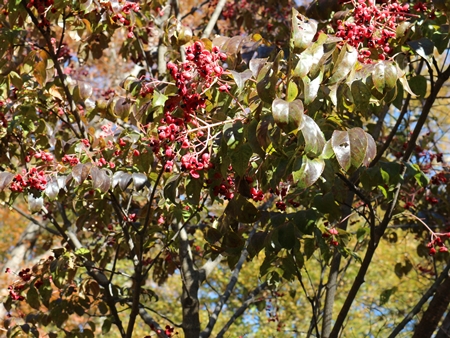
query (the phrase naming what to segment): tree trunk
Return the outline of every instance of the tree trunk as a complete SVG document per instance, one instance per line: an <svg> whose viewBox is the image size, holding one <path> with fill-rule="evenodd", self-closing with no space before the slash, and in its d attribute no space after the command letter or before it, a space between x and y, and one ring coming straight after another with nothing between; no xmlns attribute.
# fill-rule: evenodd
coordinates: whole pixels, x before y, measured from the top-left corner
<svg viewBox="0 0 450 338"><path fill-rule="evenodd" d="M416 326L415 331L413 338L428 338L432 336L438 325L440 320L447 309L450 302L450 278L446 278L442 284L438 288L429 306L418 325Z"/></svg>
<svg viewBox="0 0 450 338"><path fill-rule="evenodd" d="M448 311L446 316L435 338L449 338L450 336L450 311Z"/></svg>

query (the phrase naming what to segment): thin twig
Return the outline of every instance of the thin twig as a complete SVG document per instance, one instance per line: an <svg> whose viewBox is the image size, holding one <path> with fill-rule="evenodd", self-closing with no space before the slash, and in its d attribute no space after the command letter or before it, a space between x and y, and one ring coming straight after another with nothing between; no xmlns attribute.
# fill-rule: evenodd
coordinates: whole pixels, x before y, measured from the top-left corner
<svg viewBox="0 0 450 338"><path fill-rule="evenodd" d="M256 232L259 222L255 222L254 226L250 232L245 244L239 260L233 272L230 280L225 291L222 295L218 301L216 306L210 318L206 328L201 332L200 337L203 338L209 337L217 321L219 315L224 305L228 300L238 280L239 274L241 269L249 254L247 249L250 242L253 236Z"/></svg>
<svg viewBox="0 0 450 338"><path fill-rule="evenodd" d="M219 338L223 337L230 327L236 320L238 318L245 312L248 307L256 301L255 297L263 290L268 286L267 282L264 282L253 290L248 296L246 301L234 312L232 316L217 335L216 337Z"/></svg>
<svg viewBox="0 0 450 338"><path fill-rule="evenodd" d="M395 328L389 336L388 338L393 338L397 336L403 329L414 317L420 311L423 306L434 293L444 279L449 278L448 273L449 275L450 265L449 263L445 268L429 289L425 292L419 301L409 313L405 317Z"/></svg>

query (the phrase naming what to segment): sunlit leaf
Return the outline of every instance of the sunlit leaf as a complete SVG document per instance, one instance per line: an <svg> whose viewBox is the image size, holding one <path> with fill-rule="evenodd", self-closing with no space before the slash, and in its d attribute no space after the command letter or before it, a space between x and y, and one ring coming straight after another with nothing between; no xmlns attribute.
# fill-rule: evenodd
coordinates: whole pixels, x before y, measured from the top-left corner
<svg viewBox="0 0 450 338"><path fill-rule="evenodd" d="M333 133L331 140L332 147L335 154L338 162L342 168L346 171L350 169L351 165L351 155L350 140L349 135L347 131L337 131L336 129Z"/></svg>
<svg viewBox="0 0 450 338"><path fill-rule="evenodd" d="M333 84L345 78L350 72L354 66L357 61L358 51L353 47L347 44L342 47L342 48L334 67L331 78L328 80L329 84Z"/></svg>
<svg viewBox="0 0 450 338"><path fill-rule="evenodd" d="M309 156L317 156L321 154L325 145L326 141L322 132L316 122L312 118L307 115L303 115L303 125L301 131L305 140L305 147L304 152Z"/></svg>
<svg viewBox="0 0 450 338"><path fill-rule="evenodd" d="M319 158L311 159L304 155L301 159L301 164L300 168L292 173L294 181L297 182L297 186L300 188L306 188L310 186L316 182L322 174L325 167L325 163L324 160Z"/></svg>
<svg viewBox="0 0 450 338"><path fill-rule="evenodd" d="M9 186L9 184L13 181L14 177L14 174L4 171L6 172L0 172L0 191L4 190L5 188Z"/></svg>
<svg viewBox="0 0 450 338"><path fill-rule="evenodd" d="M306 49L311 43L316 35L318 23L315 20L309 19L299 13L297 10L293 9L292 12L292 26L291 47L298 51L302 51Z"/></svg>
<svg viewBox="0 0 450 338"><path fill-rule="evenodd" d="M286 132L290 132L302 128L304 121L304 113L303 104L301 100L296 100L292 102L288 102L284 100L278 98L273 101L272 106L272 112L275 123L283 130Z"/></svg>

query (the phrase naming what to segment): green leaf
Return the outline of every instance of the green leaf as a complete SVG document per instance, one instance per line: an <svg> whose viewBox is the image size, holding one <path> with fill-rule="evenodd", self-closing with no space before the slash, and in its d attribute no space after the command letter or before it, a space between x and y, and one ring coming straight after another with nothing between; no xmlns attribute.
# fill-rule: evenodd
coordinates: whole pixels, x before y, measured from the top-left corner
<svg viewBox="0 0 450 338"><path fill-rule="evenodd" d="M371 96L371 92L370 90L361 79L356 81L353 81L351 85L351 91L353 99L353 101L356 105L356 109L361 112L366 113L369 108L369 105Z"/></svg>
<svg viewBox="0 0 450 338"><path fill-rule="evenodd" d="M252 77L252 71L248 69L241 73L231 70L230 71L237 86L239 91L240 91L244 88L246 81Z"/></svg>
<svg viewBox="0 0 450 338"><path fill-rule="evenodd" d="M346 77L350 72L356 63L357 62L358 52L355 48L347 44L342 47L342 48L334 67L332 75L328 82L329 84L333 84L340 81Z"/></svg>
<svg viewBox="0 0 450 338"><path fill-rule="evenodd" d="M327 38L327 34L321 33L317 41L310 46L302 53L296 55L297 62L293 72L294 76L302 78L306 76L311 70L315 70L320 63L325 54L324 47L323 45Z"/></svg>
<svg viewBox="0 0 450 338"><path fill-rule="evenodd" d="M0 172L0 191L2 191L7 187L8 187L11 182L12 182L14 178L14 174L4 171L6 172Z"/></svg>
<svg viewBox="0 0 450 338"><path fill-rule="evenodd" d="M138 191L142 190L145 186L150 187L150 183L148 179L147 175L146 175L142 173L134 173L133 172L132 177L134 188L137 192Z"/></svg>
<svg viewBox="0 0 450 338"><path fill-rule="evenodd" d="M287 97L286 95L287 102L291 102L295 100L297 97L299 92L297 84L293 81L290 81L288 85L287 92Z"/></svg>
<svg viewBox="0 0 450 338"><path fill-rule="evenodd" d="M258 78L259 73L263 68L266 64L268 59L266 58L256 58L249 61L249 69L251 70L253 78Z"/></svg>
<svg viewBox="0 0 450 338"><path fill-rule="evenodd" d="M376 155L376 144L371 135L365 132L360 128L356 127L348 131L334 131L331 139L331 143L333 150L336 155L337 161L344 170L348 171L352 165L356 168L363 164L367 167Z"/></svg>
<svg viewBox="0 0 450 338"><path fill-rule="evenodd" d="M27 293L26 299L28 304L33 308L38 310L40 307L39 294L37 290L34 286L35 285L31 285Z"/></svg>
<svg viewBox="0 0 450 338"><path fill-rule="evenodd" d="M297 182L297 186L300 188L306 188L314 184L319 178L323 172L324 168L325 168L325 164L324 160L319 158L311 159L305 155L294 164L294 169L298 167L300 162L300 168L292 173L294 181Z"/></svg>
<svg viewBox="0 0 450 338"><path fill-rule="evenodd" d="M303 77L302 79L304 86L304 102L306 106L316 99L319 90L322 83L323 77L323 72L320 72L317 77L313 80L312 80L307 76Z"/></svg>
<svg viewBox="0 0 450 338"><path fill-rule="evenodd" d="M171 176L166 183L165 187L164 188L164 197L170 201L175 204L176 202L178 187L180 183L181 179L181 175L174 175L176 176Z"/></svg>
<svg viewBox="0 0 450 338"><path fill-rule="evenodd" d="M418 95L419 97L424 98L426 94L427 90L427 81L425 77L421 75L418 75L411 77L408 82L412 91Z"/></svg>
<svg viewBox="0 0 450 338"><path fill-rule="evenodd" d="M294 247L296 238L295 231L295 227L293 223L289 221L289 223L281 225L282 226L277 227L278 236L278 240L282 247L286 249L291 249Z"/></svg>
<svg viewBox="0 0 450 338"><path fill-rule="evenodd" d="M397 287L392 287L394 288L387 289L382 291L382 292L380 295L380 304L381 306L387 303L392 295L397 291Z"/></svg>
<svg viewBox="0 0 450 338"><path fill-rule="evenodd" d="M39 212L41 211L44 204L44 200L42 196L34 196L34 194L33 193L29 193L28 196L28 204L29 210L33 213Z"/></svg>
<svg viewBox="0 0 450 338"><path fill-rule="evenodd" d="M271 103L276 96L276 87L278 79L278 75L276 70L274 67L274 63L270 62L271 63L266 63L258 73L257 82L256 86L258 94L262 101L267 103Z"/></svg>
<svg viewBox="0 0 450 338"><path fill-rule="evenodd" d="M360 128L353 128L348 131L349 139L350 143L351 157L351 162L354 167L359 167L362 163L365 157L366 153L367 145L368 141L367 140L366 133Z"/></svg>
<svg viewBox="0 0 450 338"><path fill-rule="evenodd" d="M291 44L291 48L298 52L305 50L311 43L316 35L318 23L315 20L309 19L299 13L297 10L293 9L292 12L292 27Z"/></svg>
<svg viewBox="0 0 450 338"><path fill-rule="evenodd" d="M164 106L165 103L168 98L168 97L158 91L155 90L153 94L153 99L152 103L153 107L162 106Z"/></svg>
<svg viewBox="0 0 450 338"><path fill-rule="evenodd" d="M91 163L84 164L80 163L79 163L72 168L72 176L78 185L81 185L89 175L92 165Z"/></svg>
<svg viewBox="0 0 450 338"><path fill-rule="evenodd" d="M111 330L112 322L109 318L106 318L103 323L102 326L102 333L103 335L107 334Z"/></svg>
<svg viewBox="0 0 450 338"><path fill-rule="evenodd" d="M96 167L92 167L90 172L92 179L93 187L94 189L98 189L102 192L105 193L110 189L111 185L111 180L109 176L107 171L104 169L100 169Z"/></svg>
<svg viewBox="0 0 450 338"><path fill-rule="evenodd" d="M334 130L331 140L332 147L335 154L338 162L343 169L347 171L351 168L351 151L349 133L346 131L340 131Z"/></svg>
<svg viewBox="0 0 450 338"><path fill-rule="evenodd" d="M432 61L434 48L434 43L430 40L424 37L417 40L407 42L407 43L414 52L425 60L429 65L430 66L432 65Z"/></svg>
<svg viewBox="0 0 450 338"><path fill-rule="evenodd" d="M302 128L304 119L304 110L302 101L296 100L292 102L288 102L282 99L276 98L272 103L272 112L275 123L284 131L288 133Z"/></svg>
<svg viewBox="0 0 450 338"><path fill-rule="evenodd" d="M83 257L89 260L91 260L92 259L90 250L82 247L82 248L77 249L75 252L76 255L79 256Z"/></svg>
<svg viewBox="0 0 450 338"><path fill-rule="evenodd" d="M251 146L247 143L245 143L233 151L231 155L231 160L232 166L235 171L238 175L242 177L246 173L249 163L251 157L253 153Z"/></svg>
<svg viewBox="0 0 450 338"><path fill-rule="evenodd" d="M304 151L308 156L315 157L319 156L322 152L324 148L326 141L322 132L316 122L308 115L303 115L304 122L301 131L305 140L305 147Z"/></svg>

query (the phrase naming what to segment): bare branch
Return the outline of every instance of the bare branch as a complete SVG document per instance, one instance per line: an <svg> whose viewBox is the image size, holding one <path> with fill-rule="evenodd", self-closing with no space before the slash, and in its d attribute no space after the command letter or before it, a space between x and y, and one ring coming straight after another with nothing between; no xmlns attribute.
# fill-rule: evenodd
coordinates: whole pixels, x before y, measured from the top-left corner
<svg viewBox="0 0 450 338"><path fill-rule="evenodd" d="M414 307L396 327L389 336L388 338L392 338L396 337L413 318L420 311L423 306L428 300L435 292L444 279L449 278L448 273L449 275L450 265L449 263L432 285L423 295L419 301Z"/></svg>
<svg viewBox="0 0 450 338"><path fill-rule="evenodd" d="M256 232L257 227L260 222L256 222L251 231L247 239L239 260L233 272L229 283L225 291L219 300L210 318L206 328L201 332L200 337L205 338L210 336L215 325L217 321L219 315L224 305L228 300L238 280L239 274L242 267L247 258L248 254L247 248L253 236Z"/></svg>
<svg viewBox="0 0 450 338"><path fill-rule="evenodd" d="M210 36L213 29L216 24L219 17L227 1L228 0L219 0L214 11L202 35L202 38L207 38Z"/></svg>
<svg viewBox="0 0 450 338"><path fill-rule="evenodd" d="M140 304L139 310L139 314L141 318L150 328L156 332L158 337L161 338L167 338L167 335L166 335L164 330L148 313L145 308L141 305ZM132 306L131 302L129 305Z"/></svg>
<svg viewBox="0 0 450 338"><path fill-rule="evenodd" d="M402 185L400 181L395 188L393 198L387 207L383 220L377 227L375 233L375 241L370 242L359 271L337 318L330 337L337 338L347 315L354 300L362 284L379 242L384 234L389 223L393 217L395 208L398 200ZM430 112L436 97L444 84L450 78L450 66L445 71L439 75L430 94L427 98L423 107L422 112L417 122L409 141L402 160L402 166L401 175L405 175L406 167L405 163L409 162L417 141Z"/></svg>
<svg viewBox="0 0 450 338"><path fill-rule="evenodd" d="M217 338L219 338L223 337L226 332L227 332L229 328L235 321L238 318L243 314L250 305L256 302L256 296L263 290L268 286L267 282L264 282L253 290L249 295L246 301L237 309L229 320L224 326L219 333L218 332Z"/></svg>

